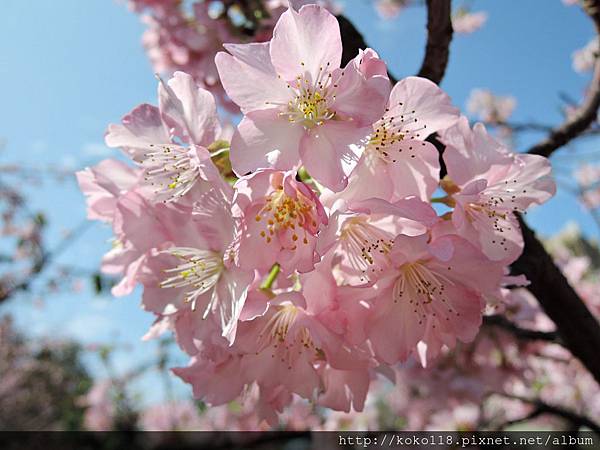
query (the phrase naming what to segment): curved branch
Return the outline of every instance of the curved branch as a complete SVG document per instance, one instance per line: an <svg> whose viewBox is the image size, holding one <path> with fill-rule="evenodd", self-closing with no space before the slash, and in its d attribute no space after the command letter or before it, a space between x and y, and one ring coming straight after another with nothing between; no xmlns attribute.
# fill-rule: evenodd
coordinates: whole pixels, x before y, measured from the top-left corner
<svg viewBox="0 0 600 450"><path fill-rule="evenodd" d="M580 360L593 376L600 384L600 360L597 349L600 348L600 325L574 290L533 232L519 216L519 218L525 244L523 253L512 266L513 273L524 273L531 282L528 288L537 299L545 312L557 326L557 333L571 353Z"/></svg>
<svg viewBox="0 0 600 450"><path fill-rule="evenodd" d="M428 35L424 58L418 76L430 79L438 85L443 79L449 58L449 47L452 39L453 31L451 20L451 0L427 0L427 25Z"/></svg>
<svg viewBox="0 0 600 450"><path fill-rule="evenodd" d="M501 393L498 394L498 395L532 405L535 408L528 414L525 417L508 421L499 428L502 429L509 425L523 422L537 417L541 415L548 414L556 416L565 419L578 428L585 427L597 433L600 433L600 426L588 417L565 408L549 404L539 399L531 399L524 397Z"/></svg>
<svg viewBox="0 0 600 450"><path fill-rule="evenodd" d="M551 343L562 344L560 337L557 332L546 332L523 328L520 327L503 316L498 315L484 317L484 324L487 326L500 328L511 333L517 338L527 340L539 340Z"/></svg>
<svg viewBox="0 0 600 450"><path fill-rule="evenodd" d="M597 57L594 66L594 73L586 97L580 106L563 124L552 130L549 136L529 149L528 153L540 155L548 157L556 150L569 142L585 131L597 118L597 113L600 106L600 57ZM597 32L597 39L600 39L600 0L584 0L582 4L583 9L590 17L593 21Z"/></svg>

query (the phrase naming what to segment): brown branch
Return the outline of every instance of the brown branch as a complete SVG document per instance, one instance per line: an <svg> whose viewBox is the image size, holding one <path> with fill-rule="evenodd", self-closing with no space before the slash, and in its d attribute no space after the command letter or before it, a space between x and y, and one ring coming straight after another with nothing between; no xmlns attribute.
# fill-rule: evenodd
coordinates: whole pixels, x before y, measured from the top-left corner
<svg viewBox="0 0 600 450"><path fill-rule="evenodd" d="M534 406L534 409L524 417L508 421L498 428L503 429L510 425L524 422L545 414L553 415L567 420L571 425L576 426L577 429L584 427L588 428L596 433L600 433L600 426L587 416L579 414L575 412L565 408L549 404L539 399L529 399L529 398L502 393L497 394L510 399L517 400Z"/></svg>
<svg viewBox="0 0 600 450"><path fill-rule="evenodd" d="M497 327L509 332L519 339L528 340L539 340L551 343L563 344L557 332L546 332L523 328L520 327L503 316L497 315L484 317L484 325L491 327Z"/></svg>
<svg viewBox="0 0 600 450"><path fill-rule="evenodd" d="M600 58L597 57L594 66L594 71L592 80L588 88L588 92L583 102L580 106L563 124L552 130L549 136L529 149L528 153L540 155L548 157L555 151L583 133L597 118L597 113L600 106ZM598 38L600 39L600 0L584 0L582 6L584 10L594 22Z"/></svg>
<svg viewBox="0 0 600 450"><path fill-rule="evenodd" d="M451 20L451 0L426 0L428 16L427 21L428 35L424 58L418 76L430 79L438 85L443 78L448 63L449 55L449 47L452 39L453 31Z"/></svg>
<svg viewBox="0 0 600 450"><path fill-rule="evenodd" d="M451 0L427 0L428 19L427 24L428 35L424 58L418 75L439 84L443 78L449 60L449 48L453 33L451 21ZM342 66L346 65L357 54L359 49L364 49L368 47L362 35L351 22L343 15L337 16L340 27L343 45ZM388 76L393 84L398 80L388 71Z"/></svg>
<svg viewBox="0 0 600 450"><path fill-rule="evenodd" d="M557 333L571 353L580 360L600 384L600 360L597 349L600 348L600 325L579 297L530 228L519 218L523 234L525 246L521 256L512 266L513 273L524 273L531 282L528 288L535 296L546 313L557 326Z"/></svg>

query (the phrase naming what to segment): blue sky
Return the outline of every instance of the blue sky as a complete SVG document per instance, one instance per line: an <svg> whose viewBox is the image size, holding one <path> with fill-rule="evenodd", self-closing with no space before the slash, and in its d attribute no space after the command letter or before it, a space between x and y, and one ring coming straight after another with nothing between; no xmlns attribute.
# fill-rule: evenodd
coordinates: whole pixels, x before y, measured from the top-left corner
<svg viewBox="0 0 600 450"><path fill-rule="evenodd" d="M0 155L1 162L19 162L33 169L51 164L77 169L119 153L103 146L103 134L108 123L114 122L140 102L155 102L156 81L140 43L143 27L138 17L128 11L124 3L111 0L38 0L34 2L3 0L0 18L0 78L3 89L3 108L0 137L7 145ZM571 67L571 53L584 46L593 35L593 27L579 8L564 6L560 0L533 0L506 2L480 0L471 2L474 10L486 10L489 14L488 23L473 35L455 37L451 49L450 64L442 86L451 96L455 104L464 109L466 99L472 88L488 88L497 93L514 95L519 102L512 120L554 124L561 121L559 91L579 100L589 76L575 73ZM153 344L139 342L153 318L139 309L139 292L126 298L95 297L87 287L82 293L57 295L47 299L45 308L35 307L29 297L23 296L4 306L0 312L11 312L23 328L34 334L72 336L87 342L118 342L128 344L128 349L117 354L117 365L121 370L152 357L157 347ZM425 10L420 7L408 8L396 20L386 21L379 19L369 0L346 0L345 12L364 34L367 41L388 63L392 72L398 77L415 74L420 66L425 40ZM23 186L35 208L46 210L50 221L49 243L56 243L62 232L85 219L84 200L71 180L59 185ZM599 236L594 224L569 193L559 192L555 199L530 213L527 220L544 235L556 232L569 220L576 220L588 235ZM107 226L95 225L61 258L62 262L94 269L109 246L110 230ZM554 159L556 171L565 179L573 168L573 153L594 151L597 140L586 140L559 151ZM534 136L524 136L517 144L517 149L524 149L535 140ZM158 383L157 377L149 376L145 383ZM159 396L161 391L157 388L152 396Z"/></svg>

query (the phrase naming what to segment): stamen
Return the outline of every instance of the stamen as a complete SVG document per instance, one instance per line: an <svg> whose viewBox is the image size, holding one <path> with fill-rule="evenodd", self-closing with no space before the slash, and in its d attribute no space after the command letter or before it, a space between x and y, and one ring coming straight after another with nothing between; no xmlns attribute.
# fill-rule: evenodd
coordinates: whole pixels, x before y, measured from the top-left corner
<svg viewBox="0 0 600 450"><path fill-rule="evenodd" d="M267 244L272 243L272 236L278 235L280 242L289 241L289 250L296 250L297 246L294 243L300 239L299 233L302 233L302 243L309 244L308 235L315 235L318 230L318 223L316 219L316 212L312 201L297 191L296 198L287 195L281 186L267 197L264 205L255 217L255 221L264 224L264 229L260 231L260 236L265 239Z"/></svg>
<svg viewBox="0 0 600 450"><path fill-rule="evenodd" d="M187 193L192 187L199 176L198 172L193 166L192 161L187 149L178 145L165 145L155 146L151 143L149 147L157 147L144 155L146 157L140 162L145 169L145 180L153 186L156 186L155 194L162 194L167 196L166 202L173 201Z"/></svg>
<svg viewBox="0 0 600 450"><path fill-rule="evenodd" d="M428 316L436 316L436 311L440 311L441 307L447 321L451 315L461 316L450 304L445 294L446 286L455 284L449 278L442 274L431 270L423 262L413 262L402 265L399 269L400 274L396 282L393 287L392 295L394 303L407 302L411 306L414 317L421 326ZM452 267L447 267L448 271ZM434 329L436 324L432 324Z"/></svg>
<svg viewBox="0 0 600 450"><path fill-rule="evenodd" d="M330 65L328 62L326 68L320 67L318 73L313 83L306 75L297 75L295 85L288 83L287 87L292 93L292 99L286 103L268 102L266 103L282 107L278 115L287 117L288 121L292 123L301 123L305 128L309 129L323 124L324 122L335 118L336 112L331 109L331 104L335 99L335 93L339 85L332 82L332 75L328 70ZM300 62L301 66L304 67L304 63Z"/></svg>
<svg viewBox="0 0 600 450"><path fill-rule="evenodd" d="M341 248L352 268L362 273L361 280L364 280L378 271L382 271L389 262L388 256L393 244L393 236L389 233L369 223L366 217L360 216L346 220L343 226L340 236Z"/></svg>
<svg viewBox="0 0 600 450"><path fill-rule="evenodd" d="M187 287L192 288L185 295L185 303L192 303L192 310L195 310L195 302L198 297L207 292L215 286L224 268L222 256L215 252L191 248L175 247L164 252L179 258L183 263L173 268L165 270L165 273L176 274L159 283L161 288L183 288Z"/></svg>

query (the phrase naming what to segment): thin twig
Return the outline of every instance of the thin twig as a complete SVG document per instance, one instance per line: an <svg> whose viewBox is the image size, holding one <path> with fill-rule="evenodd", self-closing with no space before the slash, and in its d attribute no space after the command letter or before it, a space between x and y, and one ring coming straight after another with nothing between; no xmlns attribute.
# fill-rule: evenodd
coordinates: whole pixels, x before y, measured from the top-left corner
<svg viewBox="0 0 600 450"><path fill-rule="evenodd" d="M0 303L4 302L17 292L28 290L32 283L51 263L54 260L67 249L86 231L93 225L93 222L85 220L76 227L52 250L43 254L35 263L26 276L25 276L18 282L8 287L0 286Z"/></svg>
<svg viewBox="0 0 600 450"><path fill-rule="evenodd" d="M600 58L596 58L592 80L588 88L587 94L583 102L572 115L570 115L564 123L552 130L549 136L529 149L527 153L540 155L548 157L555 151L583 133L597 118L597 112L600 105ZM583 0L582 7L584 10L593 21L597 32L597 38L600 38L600 0Z"/></svg>
<svg viewBox="0 0 600 450"><path fill-rule="evenodd" d="M562 344L560 337L555 331L547 332L523 328L520 327L503 316L498 315L484 317L484 325L491 327L497 327L509 332L520 339L529 340L539 340L553 343Z"/></svg>
<svg viewBox="0 0 600 450"><path fill-rule="evenodd" d="M532 400L528 398L505 393L499 393L497 394L509 399L521 401L522 402L534 406L534 408L530 413L523 417L505 422L500 428L501 429L505 428L510 425L523 422L545 414L553 415L567 420L571 425L576 426L577 429L585 427L597 433L600 433L600 426L587 416L579 414L575 412L565 408L549 404L537 398Z"/></svg>

